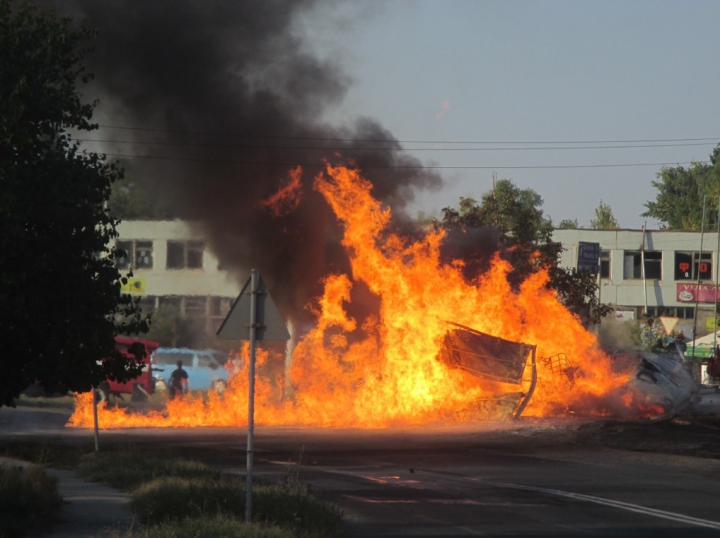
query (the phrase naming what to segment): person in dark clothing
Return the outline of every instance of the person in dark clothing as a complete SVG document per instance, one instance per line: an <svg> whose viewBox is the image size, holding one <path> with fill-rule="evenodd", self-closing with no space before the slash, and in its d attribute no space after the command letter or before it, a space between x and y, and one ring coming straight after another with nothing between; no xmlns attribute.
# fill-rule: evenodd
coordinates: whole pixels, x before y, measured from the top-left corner
<svg viewBox="0 0 720 538"><path fill-rule="evenodd" d="M681 330L679 334L674 338L674 341L676 345L676 348L684 353L686 351L687 347L686 339L683 331Z"/></svg>
<svg viewBox="0 0 720 538"><path fill-rule="evenodd" d="M171 373L170 380L170 395L173 400L177 396L182 396L187 391L188 379L188 374L182 367L182 361L177 361L177 368Z"/></svg>

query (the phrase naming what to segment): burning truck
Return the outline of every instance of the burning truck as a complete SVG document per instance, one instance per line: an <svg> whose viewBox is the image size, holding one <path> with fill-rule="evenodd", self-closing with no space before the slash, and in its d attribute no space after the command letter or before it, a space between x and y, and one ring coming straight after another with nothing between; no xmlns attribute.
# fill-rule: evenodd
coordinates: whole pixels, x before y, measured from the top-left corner
<svg viewBox="0 0 720 538"><path fill-rule="evenodd" d="M506 340L488 335L460 325L450 324L441 352L438 358L447 365L465 370L480 378L507 383L517 387L516 391L499 392L483 402L488 417L494 419L518 419L530 401L537 385L537 365L551 372L556 383L572 385L580 370L572 365L568 357L562 353L552 357L536 359L536 346ZM690 409L698 398L699 386L692 376L681 351L664 353L634 353L620 352L613 356L617 371L635 373L627 378L627 382L605 397L606 413L625 416L631 415L657 417L672 415Z"/></svg>

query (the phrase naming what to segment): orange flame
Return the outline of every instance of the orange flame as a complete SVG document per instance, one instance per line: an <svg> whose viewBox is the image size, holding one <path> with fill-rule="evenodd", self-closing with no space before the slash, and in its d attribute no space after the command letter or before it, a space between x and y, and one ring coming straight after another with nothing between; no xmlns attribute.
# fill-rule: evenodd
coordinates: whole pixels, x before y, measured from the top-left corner
<svg viewBox="0 0 720 538"><path fill-rule="evenodd" d="M281 188L268 198L259 202L260 206L270 209L276 217L281 217L295 210L299 205L302 199L302 191L301 178L302 168L298 166L288 172L289 180L288 184Z"/></svg>
<svg viewBox="0 0 720 538"><path fill-rule="evenodd" d="M613 372L611 360L597 347L596 339L559 301L555 293L545 286L548 276L544 272L531 276L516 293L508 283L509 264L496 256L489 271L471 283L462 277L462 263L441 264L439 253L443 232L430 230L422 240L409 241L386 231L392 213L371 196L371 184L354 169L330 166L315 178L314 188L324 196L344 228L343 244L351 261L352 275L332 274L324 280L324 293L313 307L318 323L295 345L289 377L293 386L285 386L284 358L259 349L255 415L258 424L374 428L442 422L473 422L510 414L521 387L483 380L436 360L450 321L502 338L537 345L538 386L524 414L534 416L555 416L578 412L605 414L602 399L628 381L628 376ZM244 369L232 378L223 394L210 393L205 396L169 401L165 411L140 414L100 406L99 421L101 428L160 426L241 426L247 424L247 377ZM360 281L379 297L380 311L360 324L347 313L353 289ZM92 427L91 397L80 394L70 426ZM247 345L239 352L247 366ZM552 357L571 358L562 365Z"/></svg>

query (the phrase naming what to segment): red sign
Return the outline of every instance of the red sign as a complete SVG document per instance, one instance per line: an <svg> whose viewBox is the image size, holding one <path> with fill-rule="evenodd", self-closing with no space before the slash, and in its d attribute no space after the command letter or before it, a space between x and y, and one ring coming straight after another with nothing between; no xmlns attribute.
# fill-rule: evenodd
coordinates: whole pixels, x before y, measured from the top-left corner
<svg viewBox="0 0 720 538"><path fill-rule="evenodd" d="M677 302L692 303L696 302L703 303L714 303L718 300L720 300L719 290L717 286L710 284L700 284L702 285L693 284L677 283Z"/></svg>

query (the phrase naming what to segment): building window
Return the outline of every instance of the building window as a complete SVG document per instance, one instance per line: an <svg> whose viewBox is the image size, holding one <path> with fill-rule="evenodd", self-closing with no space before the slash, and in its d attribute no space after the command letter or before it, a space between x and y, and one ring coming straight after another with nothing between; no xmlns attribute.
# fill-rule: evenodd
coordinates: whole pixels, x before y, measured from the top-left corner
<svg viewBox="0 0 720 538"><path fill-rule="evenodd" d="M150 313L152 313L157 309L158 299L156 296L142 296L139 301L139 303L143 315Z"/></svg>
<svg viewBox="0 0 720 538"><path fill-rule="evenodd" d="M710 280L713 278L712 265L712 253L708 252L698 253L700 252L675 252L675 280Z"/></svg>
<svg viewBox="0 0 720 538"><path fill-rule="evenodd" d="M182 298L176 295L165 296L159 297L158 304L159 302L159 307L176 309L179 312L181 308Z"/></svg>
<svg viewBox="0 0 720 538"><path fill-rule="evenodd" d="M671 317L677 317L681 319L693 319L695 310L693 307L676 307L654 306L648 306L647 311L647 318L656 318L664 316ZM641 317L645 314L644 307L638 307L638 316Z"/></svg>
<svg viewBox="0 0 720 538"><path fill-rule="evenodd" d="M200 315L204 316L206 313L206 297L202 296L186 296L185 299L185 313L189 315Z"/></svg>
<svg viewBox="0 0 720 538"><path fill-rule="evenodd" d="M658 251L645 251L644 253L640 251L624 251L624 279L638 279L643 278L641 261L644 255L644 277L647 279L662 280L662 252Z"/></svg>
<svg viewBox="0 0 720 538"><path fill-rule="evenodd" d="M609 250L601 250L600 257L600 278L610 279L611 254Z"/></svg>
<svg viewBox="0 0 720 538"><path fill-rule="evenodd" d="M215 317L226 317L230 310L232 306L233 300L229 298L223 297L210 297L210 306L209 315Z"/></svg>
<svg viewBox="0 0 720 538"><path fill-rule="evenodd" d="M695 311L694 307L677 307L675 310L675 316L684 319L694 319Z"/></svg>
<svg viewBox="0 0 720 538"><path fill-rule="evenodd" d="M202 269L203 263L204 243L201 241L168 241L167 246L167 261L166 265L167 269Z"/></svg>
<svg viewBox="0 0 720 538"><path fill-rule="evenodd" d="M116 248L120 254L116 261L117 267L121 269L153 269L153 242L145 240L143 241L135 240L133 241L117 241Z"/></svg>

